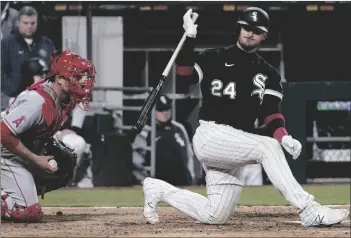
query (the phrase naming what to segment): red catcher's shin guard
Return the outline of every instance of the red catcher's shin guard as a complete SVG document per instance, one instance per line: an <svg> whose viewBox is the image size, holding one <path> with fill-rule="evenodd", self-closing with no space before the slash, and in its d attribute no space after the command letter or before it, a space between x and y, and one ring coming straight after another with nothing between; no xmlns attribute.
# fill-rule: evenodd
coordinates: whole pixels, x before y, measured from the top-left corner
<svg viewBox="0 0 351 238"><path fill-rule="evenodd" d="M5 194L1 195L1 219L4 219L5 217L6 212L8 212L8 207L6 201L5 201L8 196L8 194Z"/></svg>
<svg viewBox="0 0 351 238"><path fill-rule="evenodd" d="M11 218L13 221L24 222L39 222L41 221L43 217L43 213L41 209L41 207L39 203L37 203L27 207L18 206L16 203L11 213Z"/></svg>
<svg viewBox="0 0 351 238"><path fill-rule="evenodd" d="M2 195L1 196L1 218L3 219L10 220L16 222L39 222L42 220L43 214L40 204L38 203L32 205L27 207L19 206L19 205L15 203L11 211L7 203L11 199L8 194L4 194Z"/></svg>

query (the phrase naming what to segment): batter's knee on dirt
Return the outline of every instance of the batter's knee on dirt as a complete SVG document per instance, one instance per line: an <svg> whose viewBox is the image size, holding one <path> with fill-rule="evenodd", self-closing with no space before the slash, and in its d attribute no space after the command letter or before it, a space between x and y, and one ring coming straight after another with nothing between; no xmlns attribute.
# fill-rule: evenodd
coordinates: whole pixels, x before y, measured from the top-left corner
<svg viewBox="0 0 351 238"><path fill-rule="evenodd" d="M229 222L230 216L226 217L228 216L222 217L224 216L217 216L212 214L214 213L208 212L203 218L202 222L206 224L214 225L218 225L227 224Z"/></svg>
<svg viewBox="0 0 351 238"><path fill-rule="evenodd" d="M217 171L211 170L206 173L206 182L207 194L208 202L206 206L207 210L203 217L204 219L204 223L211 224L223 224L227 223L234 212L240 198L241 193L243 188L243 184L240 179L242 168L239 168L234 171L228 172ZM235 173L239 177L233 176Z"/></svg>
<svg viewBox="0 0 351 238"><path fill-rule="evenodd" d="M225 185L227 189L228 193L217 194L213 194L211 200L209 197L209 202L206 206L208 210L203 217L203 223L210 224L224 224L228 223L235 209L240 198L240 195L243 187L239 185L231 184L233 185ZM234 194L229 193L234 191Z"/></svg>
<svg viewBox="0 0 351 238"><path fill-rule="evenodd" d="M18 205L19 204L14 203L12 198L7 194L2 194L1 197L1 218L4 219L13 221L18 222L39 222L42 220L43 214L41 207L39 203L34 204L27 207Z"/></svg>

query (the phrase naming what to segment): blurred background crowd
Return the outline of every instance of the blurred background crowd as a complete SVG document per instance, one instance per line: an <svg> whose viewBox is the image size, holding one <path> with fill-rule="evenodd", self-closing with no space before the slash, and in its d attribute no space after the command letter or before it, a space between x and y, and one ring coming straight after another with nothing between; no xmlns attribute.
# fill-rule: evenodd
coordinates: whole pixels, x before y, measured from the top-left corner
<svg viewBox="0 0 351 238"><path fill-rule="evenodd" d="M249 6L260 6L268 12L272 22L268 38L259 51L281 74L285 96L282 109L287 119L287 127L303 145L302 154L297 161L287 158L295 176L300 183L350 182L351 116L351 46L351 4L347 2L199 2L195 1L171 2L88 2L35 1L15 2L1 1L1 106L3 111L15 97L28 86L44 77L50 68L50 57L55 49L70 49L93 61L97 68L97 82L93 97L93 108L89 113L76 108L68 124L60 133L60 138L76 149L79 159L79 170L72 186L85 187L138 185L146 176L157 177L178 186L200 185L204 183L204 173L193 152L191 140L198 123L196 116L201 100L199 85L190 86L175 74L174 67L168 78L163 94L158 101L144 130L131 143L126 135L136 120L141 106L151 89L157 82L182 34L182 16L189 7L200 14L196 50L234 44L233 31L238 14ZM246 168L245 184L251 186L258 186L270 183L260 165L251 165ZM79 138L70 139L73 133Z"/></svg>

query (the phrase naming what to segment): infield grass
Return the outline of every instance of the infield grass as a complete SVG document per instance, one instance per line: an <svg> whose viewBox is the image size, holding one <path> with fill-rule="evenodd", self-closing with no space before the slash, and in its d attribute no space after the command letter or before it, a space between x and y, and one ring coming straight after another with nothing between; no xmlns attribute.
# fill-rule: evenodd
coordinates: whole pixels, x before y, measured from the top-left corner
<svg viewBox="0 0 351 238"><path fill-rule="evenodd" d="M130 188L103 188L81 189L75 189L69 188L57 190L46 194L44 200L40 199L39 200L42 206L60 206L64 207L83 206L130 207L139 206L143 206L143 196L142 187L132 187ZM335 205L339 205L350 204L350 184L337 184L329 185L309 185L303 186L305 190L315 196L316 201L322 204ZM276 189L272 186L262 186L258 187L245 187L242 193L240 201L240 205L290 205ZM206 193L205 187L188 187L189 190L205 195Z"/></svg>

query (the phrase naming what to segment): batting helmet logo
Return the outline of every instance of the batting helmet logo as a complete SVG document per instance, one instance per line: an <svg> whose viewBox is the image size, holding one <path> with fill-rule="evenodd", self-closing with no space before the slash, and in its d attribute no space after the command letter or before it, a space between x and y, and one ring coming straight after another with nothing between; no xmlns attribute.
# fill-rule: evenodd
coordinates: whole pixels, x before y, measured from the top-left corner
<svg viewBox="0 0 351 238"><path fill-rule="evenodd" d="M252 12L252 13L251 17L254 22L257 22L258 18L257 16L257 12Z"/></svg>

